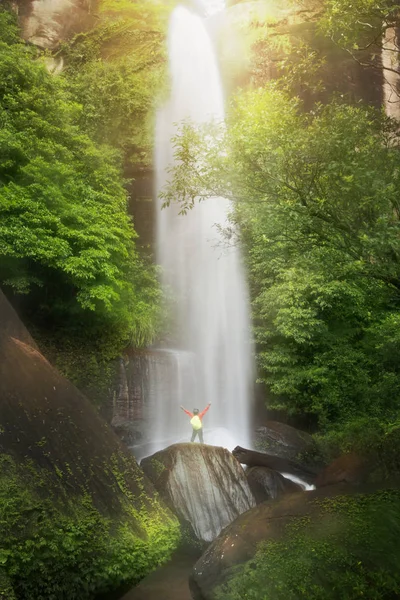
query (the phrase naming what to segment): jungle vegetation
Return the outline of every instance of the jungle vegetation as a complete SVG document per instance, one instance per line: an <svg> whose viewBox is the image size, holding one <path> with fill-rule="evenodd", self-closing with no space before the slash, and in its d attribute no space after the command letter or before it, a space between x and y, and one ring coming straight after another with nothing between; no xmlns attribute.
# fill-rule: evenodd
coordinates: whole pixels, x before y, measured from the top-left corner
<svg viewBox="0 0 400 600"><path fill-rule="evenodd" d="M224 232L229 242L242 244L250 281L259 381L266 387L268 406L293 416L305 415L320 432L365 430L364 422L390 430L398 424L400 395L399 276L399 134L397 124L383 114L382 80L376 79L384 33L399 23L395 4L361 0L352 6L338 0L317 0L292 9L300 16L292 27L285 19L253 24L257 31L246 82L229 96L227 126L212 125L213 140L186 122L175 142L180 161L164 194L166 204L175 200L179 188L183 213L198 199L217 192L233 199L232 227ZM138 252L134 224L127 208L128 175L132 166L150 165L152 150L151 134L155 105L165 91L165 33L170 4L155 2L120 3L112 0L98 4L98 25L61 45L55 53L64 57L65 67L60 75L49 74L43 53L21 41L15 15L4 7L0 13L0 279L2 287L17 304L43 346L55 354L60 368L84 389L96 386L110 361L128 344L136 347L150 343L159 335L163 316L155 266ZM354 85L354 73L364 73L364 84ZM335 77L345 63L345 77Z"/></svg>
<svg viewBox="0 0 400 600"><path fill-rule="evenodd" d="M170 185L162 193L166 206L180 196L182 214L211 194L232 198L231 226L224 231L227 242L243 245L250 283L259 380L267 389L268 407L295 418L308 416L310 423L335 447L335 452L360 445L368 446L375 431L383 436L399 426L400 407L398 330L400 301L399 193L400 141L397 121L385 116L382 87L390 65L379 80L374 79L378 69L382 72L379 54L385 46L384 33L399 22L397 8L390 3L361 2L355 5L338 2L303 3L302 9L307 16L293 25L276 20L264 28L257 22L261 34L252 48L252 61L247 85L235 91L229 102L227 124L215 123L197 130L190 122L184 123L174 141L178 166L171 171ZM399 104L398 90L392 86L390 103ZM354 89L355 76L362 82ZM339 76L339 64L346 66Z"/></svg>
<svg viewBox="0 0 400 600"><path fill-rule="evenodd" d="M397 121L388 118L383 109L382 83L394 66L379 63L387 32L399 26L398 6L390 1L307 0L291 9L297 16L249 24L257 32L247 75L227 100L227 120L199 130L187 121L174 141L178 163L163 194L166 205L179 200L183 214L212 194L232 198L231 224L223 231L224 243L242 245L250 286L259 384L264 387L267 406L292 419L305 419L316 432L317 450L326 458L347 449L384 451L391 473L399 471L400 391L400 135ZM99 2L97 25L56 48L56 58L63 57L65 67L59 75L48 72L47 54L21 40L16 14L5 4L0 4L0 284L44 349L65 375L98 402L111 374L110 362L127 346L138 347L152 343L166 326L155 264L139 252L134 222L127 211L131 169L148 167L151 163L153 118L156 104L166 91L165 33L172 2L105 0ZM83 498L67 518L58 506L44 504L35 483L21 482L12 462L2 457L8 471L0 490L5 500L0 511L8 551L0 554L0 594L10 594L16 581L27 598L39 598L37 590L45 582L44 594L70 593L70 597L91 596L94 587L108 589L117 581L135 581L168 555L179 540L178 524L142 515L150 543L145 549L123 526L115 528ZM268 579L270 598L325 598L339 586L344 597L390 598L399 593L399 577L391 577L399 558L398 535L391 516L399 502L397 495L326 508L338 514L329 530L296 528L290 541L269 542L220 596L262 598ZM55 548L62 549L57 559L65 570L83 567L83 578L62 588L53 568L43 569L43 560L54 557ZM29 520L32 535L23 546L13 530L21 515ZM44 511L54 511L50 523L41 518ZM5 563L12 564L12 573L3 574ZM394 85L392 103L399 99Z"/></svg>

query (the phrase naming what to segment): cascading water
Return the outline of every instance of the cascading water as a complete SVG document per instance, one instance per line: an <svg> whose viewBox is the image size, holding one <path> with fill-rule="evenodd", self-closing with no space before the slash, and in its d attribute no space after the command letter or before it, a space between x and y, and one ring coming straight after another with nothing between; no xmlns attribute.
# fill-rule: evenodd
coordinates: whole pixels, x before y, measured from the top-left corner
<svg viewBox="0 0 400 600"><path fill-rule="evenodd" d="M181 403L191 411L194 406L203 409L209 401L213 405L204 420L205 442L232 447L238 444L250 446L251 385L253 373L248 294L238 247L222 248L220 228L226 225L231 207L230 202L220 197L211 197L192 208L185 216L179 215L179 202L161 211L161 201L158 222L158 261L163 267L163 284L173 291L175 311L174 319L179 350L175 350L177 365L181 363L182 369L176 381L176 392L171 402L161 396L158 400L152 436L154 441L153 451L163 446L162 440L174 436L177 442L188 439L191 433L188 418L178 409ZM179 6L172 14L169 33L169 54L171 78L171 94L168 102L158 115L156 135L156 156L157 184L159 191L167 182L167 168L173 164L173 151L171 139L177 132L176 126L187 118L196 125L215 120L221 122L224 118L224 102L218 67L212 43L207 31L205 21L185 7Z"/></svg>

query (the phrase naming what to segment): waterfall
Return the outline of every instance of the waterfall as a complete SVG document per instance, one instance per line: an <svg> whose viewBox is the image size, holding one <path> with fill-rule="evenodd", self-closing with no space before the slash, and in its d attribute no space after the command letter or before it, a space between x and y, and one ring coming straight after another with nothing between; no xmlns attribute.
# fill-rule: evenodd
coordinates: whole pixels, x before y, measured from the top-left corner
<svg viewBox="0 0 400 600"><path fill-rule="evenodd" d="M159 397L153 426L154 450L159 449L161 439L168 437L168 429L173 429L176 441L190 438L190 426L187 416L179 410L180 403L190 410L196 407L202 410L210 401L212 405L204 420L205 442L232 447L238 444L249 446L253 371L248 292L238 247L223 247L219 228L227 225L231 203L222 197L211 197L199 203L184 216L179 215L179 203L162 210L159 202L157 233L158 262L163 267L162 283L174 296L175 350L176 364L181 371L173 398ZM158 191L164 186L167 180L167 168L174 162L171 138L176 132L176 125L188 118L197 125L213 120L224 121L224 100L216 56L203 19L186 7L179 6L172 13L169 32L169 54L171 81L170 99L158 114L156 130L156 166Z"/></svg>

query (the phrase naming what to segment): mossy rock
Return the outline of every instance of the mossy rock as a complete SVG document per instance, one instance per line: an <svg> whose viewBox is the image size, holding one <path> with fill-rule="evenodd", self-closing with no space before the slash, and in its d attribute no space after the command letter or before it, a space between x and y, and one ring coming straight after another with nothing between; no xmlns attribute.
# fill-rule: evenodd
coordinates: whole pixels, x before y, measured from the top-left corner
<svg viewBox="0 0 400 600"><path fill-rule="evenodd" d="M168 559L181 540L179 522L163 503L129 452L84 396L55 370L40 352L0 291L0 592L9 600L49 600L53 599L86 600L125 584L137 582L158 565Z"/></svg>
<svg viewBox="0 0 400 600"><path fill-rule="evenodd" d="M397 598L400 592L400 489L397 483L387 489L359 488L352 486L334 486L311 492L289 496L280 501L265 503L239 517L204 554L194 568L191 589L195 599L210 600L353 600L363 597L372 600Z"/></svg>
<svg viewBox="0 0 400 600"><path fill-rule="evenodd" d="M127 491L125 501L120 498L120 511L112 516L104 514L96 508L90 494L76 494L66 497L62 481L57 488L47 472L36 468L32 462L17 465L10 456L0 455L0 526L2 533L0 543L3 581L0 577L0 590L5 589L4 599L43 600L57 597L78 600L94 598L97 593L102 593L128 583L136 583L150 571L169 557L179 542L180 536L179 524L155 497L150 510L145 494L141 500L142 506L134 505ZM120 485L125 476L121 473Z"/></svg>

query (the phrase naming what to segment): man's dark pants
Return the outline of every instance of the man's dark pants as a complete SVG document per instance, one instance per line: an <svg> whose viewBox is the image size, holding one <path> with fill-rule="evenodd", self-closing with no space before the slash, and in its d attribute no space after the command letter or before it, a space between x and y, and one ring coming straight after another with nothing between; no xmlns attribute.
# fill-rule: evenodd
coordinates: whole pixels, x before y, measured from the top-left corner
<svg viewBox="0 0 400 600"><path fill-rule="evenodd" d="M193 431L190 442L194 442L195 439L198 434L200 442L200 443L204 443L203 435L203 431L202 428L197 430L193 429Z"/></svg>

